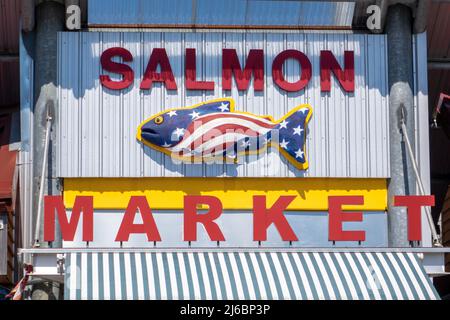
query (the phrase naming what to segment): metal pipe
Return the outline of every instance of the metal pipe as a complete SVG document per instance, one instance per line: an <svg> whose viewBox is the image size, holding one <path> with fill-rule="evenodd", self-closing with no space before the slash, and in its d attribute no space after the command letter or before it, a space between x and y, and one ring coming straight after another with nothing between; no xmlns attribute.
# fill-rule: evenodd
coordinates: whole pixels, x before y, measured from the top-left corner
<svg viewBox="0 0 450 320"><path fill-rule="evenodd" d="M43 207L43 202L45 182L46 170L48 163L48 152L50 139L51 125L51 121L52 119L50 115L47 115L46 124L46 128L45 141L43 158L42 163L42 167L40 184L37 213L34 242L34 247L40 247L39 239L40 233L41 219Z"/></svg>
<svg viewBox="0 0 450 320"><path fill-rule="evenodd" d="M422 180L420 176L416 160L408 137L407 130L404 119L404 112L402 107L402 114L401 123L402 133L406 144L407 150L411 160L413 166L413 170L418 184L420 194L425 196L425 192ZM425 209L427 220L429 224L431 230L433 241L433 246L442 246L440 243L439 237L436 230L433 219L431 214L430 207L426 206Z"/></svg>
<svg viewBox="0 0 450 320"><path fill-rule="evenodd" d="M428 18L428 12L430 5L431 1L427 0L418 0L415 12L414 27L414 33L421 33L426 31Z"/></svg>
<svg viewBox="0 0 450 320"><path fill-rule="evenodd" d="M21 0L21 22L22 30L26 32L29 32L33 30L35 26L35 1L33 0Z"/></svg>
<svg viewBox="0 0 450 320"><path fill-rule="evenodd" d="M389 246L394 247L409 247L410 243L407 238L407 215L406 208L394 206L394 196L401 195L415 194L415 178L410 160L405 149L401 128L402 106L403 106L407 124L408 136L414 137L414 106L413 83L412 40L412 15L409 7L402 5L394 5L389 8L386 24L386 28L388 44L388 79L390 91L389 96L389 137L390 159L390 178L388 188L388 224ZM409 142L414 151L415 140Z"/></svg>
<svg viewBox="0 0 450 320"><path fill-rule="evenodd" d="M34 208L33 213L37 214L38 208L39 194L40 190L38 188L40 180L42 167L46 131L46 119L50 113L53 121L57 120L58 115L57 84L57 32L64 30L64 6L61 2L51 1L44 1L39 3L36 7L35 44L34 93L35 103L34 108L33 131L33 182L36 186L33 190ZM56 176L56 139L50 139L47 162L46 194L55 195L59 193ZM60 245L61 241L59 229L59 223L56 224L55 240L51 245ZM42 238L42 227L40 227L41 233L38 237ZM37 223L43 223L39 219ZM43 242L40 246L44 246Z"/></svg>

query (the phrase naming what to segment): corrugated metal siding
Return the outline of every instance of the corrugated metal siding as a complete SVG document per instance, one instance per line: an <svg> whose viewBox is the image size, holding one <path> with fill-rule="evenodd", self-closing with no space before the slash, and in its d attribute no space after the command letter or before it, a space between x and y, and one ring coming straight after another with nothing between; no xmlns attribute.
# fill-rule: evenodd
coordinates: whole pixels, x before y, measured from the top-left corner
<svg viewBox="0 0 450 320"><path fill-rule="evenodd" d="M18 53L19 25L20 5L20 1L14 0L0 0L0 52L13 54Z"/></svg>
<svg viewBox="0 0 450 320"><path fill-rule="evenodd" d="M0 61L0 106L13 107L19 103L19 65L18 58L14 56L18 54L19 24L19 17L20 1L12 0L0 0L0 55L5 54L9 56L9 58Z"/></svg>
<svg viewBox="0 0 450 320"><path fill-rule="evenodd" d="M450 3L442 1L433 1L430 5L430 9L428 15L428 22L427 26L428 40L429 56L432 58L448 58L450 55L449 37L450 21Z"/></svg>
<svg viewBox="0 0 450 320"><path fill-rule="evenodd" d="M34 213L33 208L33 188L35 185L33 178L33 113L34 99L33 95L34 87L34 60L25 47L25 40L22 33L20 35L20 90L20 115L21 147L19 153L19 169L20 203L21 243L24 248L31 247L33 243L33 230L35 225L33 222Z"/></svg>
<svg viewBox="0 0 450 320"><path fill-rule="evenodd" d="M156 25L160 24L178 26L194 26L198 25L221 26L290 26L294 27L305 26L327 26L350 27L352 22L354 7L354 2L323 2L306 1L300 2L290 1L226 0L134 0L129 0L125 2L121 0L89 0L88 5L88 25Z"/></svg>
<svg viewBox="0 0 450 320"><path fill-rule="evenodd" d="M430 194L431 185L430 180L430 147L429 130L428 93L427 68L427 37L426 33L422 33L413 35L413 70L414 92L414 98L415 134L415 151L421 177L426 194ZM423 209L422 220L423 246L432 246L430 228L426 216L425 209Z"/></svg>
<svg viewBox="0 0 450 320"><path fill-rule="evenodd" d="M285 33L227 33L213 32L195 33L155 32L133 33L59 33L59 86L60 112L58 122L58 175L62 177L116 177L169 176L269 176L290 177L299 176L322 177L389 177L387 64L386 59L386 37L378 35L364 35ZM295 106L304 103L310 103L314 109L307 137L307 152L311 167L305 172L299 171L273 152L257 160L240 165L176 165L165 155L141 146L135 139L135 132L139 123L153 114L168 108L187 106L224 95L233 97L236 102L236 109L257 114L270 114L279 119ZM242 62L251 48L265 49L265 88L263 93L254 93L252 85L247 92L238 92L234 86L231 93L221 91L221 52L224 47L236 49ZM288 48L297 49L306 53L312 62L313 76L306 90L296 93L287 93L279 89L273 82L271 74L272 61L277 54ZM104 88L99 83L100 68L99 56L106 48L122 45L132 52L134 59L130 64L135 72L134 87L120 92L114 92ZM343 66L343 50L355 50L355 79L356 89L353 95L344 93L334 79L331 94L320 93L319 62L320 50L331 49ZM156 83L151 92L139 90L140 81L151 52L154 47L166 47L178 87L177 93L169 92ZM184 58L183 54L185 48L197 48L197 76L217 82L215 91L197 92L184 90ZM285 64L285 76L290 81L295 81L299 72L299 66L291 60Z"/></svg>
<svg viewBox="0 0 450 320"><path fill-rule="evenodd" d="M432 2L428 13L427 36L428 49L429 49L428 58L434 60L448 60L450 57L450 37L449 33L450 27L450 3L440 2ZM432 113L438 102L440 93L442 92L450 94L450 70L444 68L440 69L429 69L429 86L430 90L429 94L430 110L430 114Z"/></svg>

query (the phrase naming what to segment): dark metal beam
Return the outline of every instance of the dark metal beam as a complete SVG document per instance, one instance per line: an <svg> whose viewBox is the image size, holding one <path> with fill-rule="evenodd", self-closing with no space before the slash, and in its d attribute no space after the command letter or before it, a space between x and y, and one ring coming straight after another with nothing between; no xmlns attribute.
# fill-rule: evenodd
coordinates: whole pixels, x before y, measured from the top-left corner
<svg viewBox="0 0 450 320"><path fill-rule="evenodd" d="M0 62L12 62L19 61L19 55L17 54L4 54L0 53Z"/></svg>
<svg viewBox="0 0 450 320"><path fill-rule="evenodd" d="M450 58L429 58L428 61L428 69L439 69L446 70L450 69Z"/></svg>

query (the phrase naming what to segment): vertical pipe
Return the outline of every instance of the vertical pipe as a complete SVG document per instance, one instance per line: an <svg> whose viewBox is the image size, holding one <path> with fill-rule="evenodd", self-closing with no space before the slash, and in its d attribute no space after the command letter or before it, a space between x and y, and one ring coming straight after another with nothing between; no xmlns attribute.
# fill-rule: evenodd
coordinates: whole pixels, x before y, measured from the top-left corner
<svg viewBox="0 0 450 320"><path fill-rule="evenodd" d="M48 158L51 127L51 120L52 120L50 116L48 116L46 121L46 125L45 140L43 157L42 161L41 178L39 190L38 204L37 209L37 217L36 221L37 221L35 229L34 246L40 246L40 229L42 218L43 203L44 191L45 182L48 163Z"/></svg>
<svg viewBox="0 0 450 320"><path fill-rule="evenodd" d="M405 120L408 137L414 137L414 112L412 50L412 15L409 7L398 4L389 7L386 23L386 29L388 44L389 90L390 88L389 109L390 171L391 175L388 188L388 230L390 247L409 247L409 242L407 238L407 216L406 207L393 207L393 199L395 195L407 195L415 193L415 180L411 162L407 153L401 130L402 106L404 106ZM411 147L415 148L415 141L411 140Z"/></svg>
<svg viewBox="0 0 450 320"><path fill-rule="evenodd" d="M45 131L47 120L47 115L51 115L54 124L57 117L57 49L57 32L64 30L64 5L55 1L44 1L39 3L36 8L36 22L35 69L35 99L33 129L33 178L34 184L33 199L35 204L34 209L34 213L38 212L39 190L39 185L42 172L42 165L44 156L45 146ZM56 149L54 136L54 132L51 132L48 153L48 160L47 173L44 186L46 189L46 194L57 194L56 167L55 161ZM42 220L37 221L37 216L33 225L42 224ZM57 240L60 239L59 232L57 232ZM38 238L43 238L40 234ZM40 231L42 234L42 227Z"/></svg>

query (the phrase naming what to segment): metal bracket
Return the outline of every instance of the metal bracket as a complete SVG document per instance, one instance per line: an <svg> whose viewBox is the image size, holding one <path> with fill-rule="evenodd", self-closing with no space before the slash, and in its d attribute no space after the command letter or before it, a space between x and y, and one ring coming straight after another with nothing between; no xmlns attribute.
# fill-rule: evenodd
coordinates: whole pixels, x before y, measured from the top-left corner
<svg viewBox="0 0 450 320"><path fill-rule="evenodd" d="M65 259L65 255L63 254L58 254L57 257L57 272L60 274L64 274Z"/></svg>

